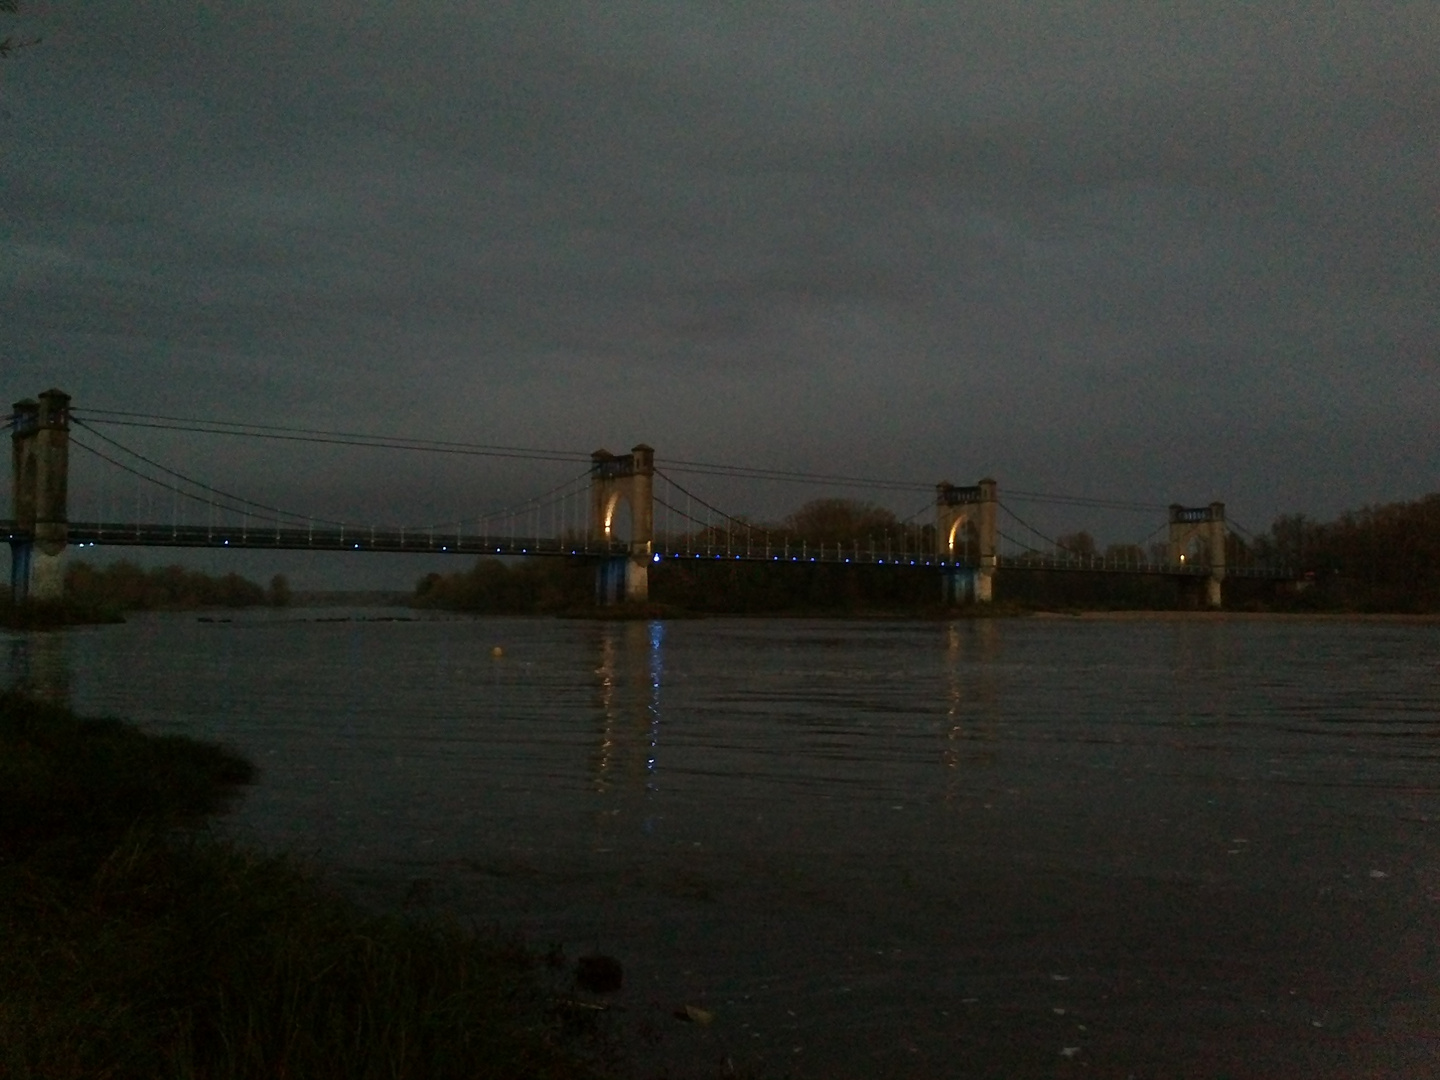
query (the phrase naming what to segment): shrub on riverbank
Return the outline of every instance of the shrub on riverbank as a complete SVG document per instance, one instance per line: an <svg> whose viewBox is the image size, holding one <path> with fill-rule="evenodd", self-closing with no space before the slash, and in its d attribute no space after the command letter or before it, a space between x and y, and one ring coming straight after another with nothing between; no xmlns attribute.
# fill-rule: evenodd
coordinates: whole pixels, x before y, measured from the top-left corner
<svg viewBox="0 0 1440 1080"><path fill-rule="evenodd" d="M125 621L118 609L108 606L76 602L68 599L59 601L28 601L16 603L6 594L0 597L0 626L14 630L52 630L67 626L118 623Z"/></svg>
<svg viewBox="0 0 1440 1080"><path fill-rule="evenodd" d="M96 567L80 560L68 566L65 579L65 596L70 603L123 610L187 609L203 607L242 607L284 603L289 598L289 587L282 575L278 575L269 592L260 585L233 573L215 576L176 565L144 569L133 563L124 560L102 567Z"/></svg>
<svg viewBox="0 0 1440 1080"><path fill-rule="evenodd" d="M448 574L430 573L418 581L412 602L413 606L497 614L553 613L585 606L594 601L594 569L591 563L558 558L528 559L509 563L493 558L480 558L470 570Z"/></svg>
<svg viewBox="0 0 1440 1080"><path fill-rule="evenodd" d="M932 614L941 610L939 574L930 568L898 568L833 564L777 564L715 560L667 560L650 567L650 601L633 607L596 609L594 561L536 558L507 564L492 558L481 558L471 570L445 575L431 573L417 582L413 606L497 614L542 613L569 615L600 614L604 617L674 617L703 614L825 614L858 615L878 613Z"/></svg>
<svg viewBox="0 0 1440 1080"><path fill-rule="evenodd" d="M58 848L83 847L81 862L102 857L125 830L144 826L163 827L193 820L223 808L239 787L254 780L254 767L244 759L220 747L177 736L151 736L115 719L80 719L67 710L11 694L0 696L0 853L7 868L16 860L27 862L39 856L52 857Z"/></svg>
<svg viewBox="0 0 1440 1080"><path fill-rule="evenodd" d="M123 611L191 609L209 607L287 606L291 601L291 591L284 575L274 575L268 590L234 573L218 577L176 566L146 569L124 560L105 567L96 567L79 560L66 570L63 599L15 602L7 592L0 600L0 627L23 630L48 630L67 626L123 622Z"/></svg>
<svg viewBox="0 0 1440 1080"><path fill-rule="evenodd" d="M19 1077L583 1077L592 1073L562 1044L525 951L439 922L365 915L325 890L285 859L252 853L192 827L254 776L250 765L227 751L188 739L150 736L117 721L82 720L65 711L8 694L0 697L0 1075Z"/></svg>
<svg viewBox="0 0 1440 1080"><path fill-rule="evenodd" d="M1345 513L1332 522L1320 522L1296 513L1277 519L1268 536L1259 538L1258 549L1263 556L1288 564L1302 574L1286 605L1295 610L1422 613L1440 611L1440 492L1412 501L1371 506Z"/></svg>

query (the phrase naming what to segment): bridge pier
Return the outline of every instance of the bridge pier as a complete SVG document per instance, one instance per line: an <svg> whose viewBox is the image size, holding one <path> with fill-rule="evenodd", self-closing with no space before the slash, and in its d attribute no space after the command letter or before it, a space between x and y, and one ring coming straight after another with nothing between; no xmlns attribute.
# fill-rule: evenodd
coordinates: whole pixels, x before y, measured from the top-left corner
<svg viewBox="0 0 1440 1080"><path fill-rule="evenodd" d="M29 399L14 403L12 418L12 504L17 536L11 539L11 593L16 603L31 600L59 600L64 594L64 556L68 540L68 475L69 395L55 388L41 394L38 401Z"/></svg>
<svg viewBox="0 0 1440 1080"><path fill-rule="evenodd" d="M608 606L624 602L636 603L648 600L648 574L653 554L653 497L654 449L646 444L637 444L628 455L614 455L602 449L592 453L591 480L591 531L604 541L613 541L616 513L622 501L629 507L631 521L631 534L628 553L603 557L597 567L596 596L598 605Z"/></svg>
<svg viewBox="0 0 1440 1080"><path fill-rule="evenodd" d="M950 605L971 600L978 603L993 602L993 580L997 564L997 482L992 478L984 478L977 485L962 487L945 482L937 485L936 508L936 533L937 555L942 564L942 601ZM969 542L972 538L974 542L972 551Z"/></svg>
<svg viewBox="0 0 1440 1080"><path fill-rule="evenodd" d="M600 606L611 606L625 601L627 593L626 580L629 561L628 555L616 557L602 557L596 567L596 603Z"/></svg>
<svg viewBox="0 0 1440 1080"><path fill-rule="evenodd" d="M941 570L942 603L948 606L958 606L976 600L977 571L970 567L946 567Z"/></svg>
<svg viewBox="0 0 1440 1080"><path fill-rule="evenodd" d="M1197 567L1208 572L1205 581L1205 602L1208 607L1220 609L1223 602L1223 584L1226 574L1226 550L1227 532L1224 503L1217 501L1203 507L1186 507L1173 503L1169 509L1168 555L1170 565L1177 570L1193 571Z"/></svg>

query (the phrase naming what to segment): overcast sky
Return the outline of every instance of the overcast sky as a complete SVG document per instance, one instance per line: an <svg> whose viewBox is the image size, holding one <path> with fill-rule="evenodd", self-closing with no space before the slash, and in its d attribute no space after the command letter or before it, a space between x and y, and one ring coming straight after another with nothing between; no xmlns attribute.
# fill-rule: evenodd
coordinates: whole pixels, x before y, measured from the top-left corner
<svg viewBox="0 0 1440 1080"><path fill-rule="evenodd" d="M1436 490L1440 436L1440 4L1321 0L825 2L383 3L37 0L0 30L45 38L0 63L0 368L10 401L59 384L79 406L591 451L647 441L666 457L957 483L992 474L1006 487L1163 502L1223 500L1254 529L1291 510L1319 515ZM263 497L395 519L548 481L530 466L468 473L412 455L261 456L226 439L110 432ZM827 491L714 488L730 509L765 516Z"/></svg>

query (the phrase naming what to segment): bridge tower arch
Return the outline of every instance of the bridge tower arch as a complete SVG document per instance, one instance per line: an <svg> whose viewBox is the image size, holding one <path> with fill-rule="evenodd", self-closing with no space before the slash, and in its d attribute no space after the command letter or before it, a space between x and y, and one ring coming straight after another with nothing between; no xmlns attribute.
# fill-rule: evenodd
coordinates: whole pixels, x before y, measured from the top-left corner
<svg viewBox="0 0 1440 1080"><path fill-rule="evenodd" d="M26 399L12 405L12 504L16 535L11 538L11 587L14 600L59 600L63 594L65 549L68 541L68 455L71 396L56 388L40 394L38 400Z"/></svg>
<svg viewBox="0 0 1440 1080"><path fill-rule="evenodd" d="M590 476L591 533L603 544L611 545L619 538L615 536L616 514L623 502L630 510L631 530L628 552L604 555L597 569L596 595L598 604L610 605L622 602L642 602L648 599L648 573L653 554L653 501L654 449L644 443L636 445L628 455L614 455L603 449L593 452Z"/></svg>
<svg viewBox="0 0 1440 1080"><path fill-rule="evenodd" d="M972 486L958 486L945 482L937 484L936 507L936 532L937 554L942 566L942 599L948 603L957 603L969 598L983 604L993 601L993 578L997 563L997 482L989 477ZM970 564L965 566L961 533L973 525L978 543Z"/></svg>
<svg viewBox="0 0 1440 1080"><path fill-rule="evenodd" d="M1168 560L1173 568L1190 572L1209 571L1206 580L1206 604L1217 609L1222 606L1223 582L1226 575L1226 548L1227 532L1224 503L1216 501L1202 507L1187 507L1173 503L1169 508Z"/></svg>

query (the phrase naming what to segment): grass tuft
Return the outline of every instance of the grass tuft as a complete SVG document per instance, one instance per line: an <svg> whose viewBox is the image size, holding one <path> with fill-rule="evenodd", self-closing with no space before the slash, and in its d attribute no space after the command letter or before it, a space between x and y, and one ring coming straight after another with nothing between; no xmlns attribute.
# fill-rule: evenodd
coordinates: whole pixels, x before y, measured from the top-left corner
<svg viewBox="0 0 1440 1080"><path fill-rule="evenodd" d="M9 1078L304 1078L592 1077L597 1072L568 1041L535 976L536 959L513 942L471 934L451 922L365 914L321 886L287 858L263 855L186 826L223 807L255 769L229 751L189 739L151 736L118 721L81 719L60 708L5 694L0 697L0 1075Z"/></svg>
<svg viewBox="0 0 1440 1080"><path fill-rule="evenodd" d="M82 719L63 708L9 693L0 695L0 823L0 859L24 858L42 848L66 849L110 844L119 833L141 822L165 827L195 820L223 809L241 785L254 782L255 766L226 748L179 736L150 735L116 719Z"/></svg>

